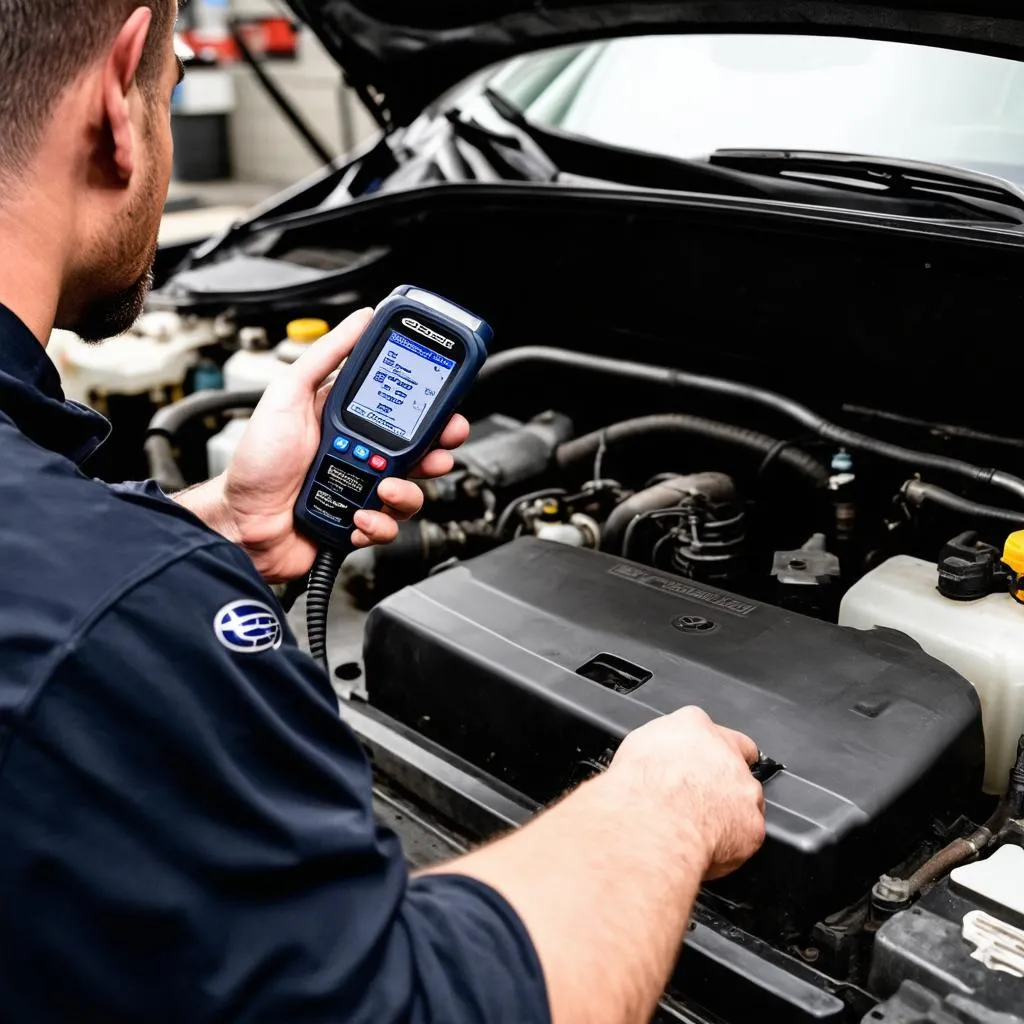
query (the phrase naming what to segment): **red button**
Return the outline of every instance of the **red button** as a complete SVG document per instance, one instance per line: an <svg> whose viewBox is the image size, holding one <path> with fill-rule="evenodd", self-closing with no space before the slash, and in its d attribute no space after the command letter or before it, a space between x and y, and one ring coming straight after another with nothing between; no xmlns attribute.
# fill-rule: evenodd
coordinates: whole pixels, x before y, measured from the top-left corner
<svg viewBox="0 0 1024 1024"><path fill-rule="evenodd" d="M381 455L377 454L374 454L369 461L370 468L377 472L382 472L388 468L388 460Z"/></svg>

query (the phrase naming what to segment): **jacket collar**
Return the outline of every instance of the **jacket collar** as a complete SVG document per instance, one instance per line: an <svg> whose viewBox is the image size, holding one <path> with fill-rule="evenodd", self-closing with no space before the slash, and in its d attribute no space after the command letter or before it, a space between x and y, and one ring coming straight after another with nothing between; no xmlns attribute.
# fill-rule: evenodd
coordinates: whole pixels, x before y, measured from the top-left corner
<svg viewBox="0 0 1024 1024"><path fill-rule="evenodd" d="M98 413L64 397L58 371L35 336L13 312L0 304L0 414L9 418L22 433L38 445L64 456L80 465L102 445L110 433L110 423Z"/></svg>

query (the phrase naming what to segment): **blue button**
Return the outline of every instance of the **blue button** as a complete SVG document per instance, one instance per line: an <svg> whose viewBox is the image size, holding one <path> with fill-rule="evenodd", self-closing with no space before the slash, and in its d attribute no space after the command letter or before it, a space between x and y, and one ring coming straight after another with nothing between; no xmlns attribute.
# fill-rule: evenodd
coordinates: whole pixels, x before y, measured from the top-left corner
<svg viewBox="0 0 1024 1024"><path fill-rule="evenodd" d="M333 448L338 451L343 453L348 451L351 443L347 437L339 436L334 439Z"/></svg>
<svg viewBox="0 0 1024 1024"><path fill-rule="evenodd" d="M353 449L352 454L357 460L366 461L369 459L371 453L369 448L361 444L357 444Z"/></svg>

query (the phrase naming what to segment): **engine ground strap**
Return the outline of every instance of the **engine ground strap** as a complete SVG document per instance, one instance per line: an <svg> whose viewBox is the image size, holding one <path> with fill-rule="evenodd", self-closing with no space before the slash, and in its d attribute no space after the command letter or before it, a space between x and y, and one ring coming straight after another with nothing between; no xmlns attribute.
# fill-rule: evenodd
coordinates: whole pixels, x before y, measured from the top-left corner
<svg viewBox="0 0 1024 1024"><path fill-rule="evenodd" d="M1024 978L1024 931L1003 922L983 911L978 910L968 913L963 920L963 939L977 947L971 956L991 970L1004 972L1018 978Z"/></svg>

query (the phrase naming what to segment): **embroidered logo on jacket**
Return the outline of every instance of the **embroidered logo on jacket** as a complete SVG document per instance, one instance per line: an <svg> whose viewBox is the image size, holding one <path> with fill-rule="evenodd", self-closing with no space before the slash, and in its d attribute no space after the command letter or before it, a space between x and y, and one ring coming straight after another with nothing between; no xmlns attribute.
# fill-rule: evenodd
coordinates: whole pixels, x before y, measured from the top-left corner
<svg viewBox="0 0 1024 1024"><path fill-rule="evenodd" d="M281 647L283 637L283 631L278 617L269 606L255 600L239 600L230 603L221 608L214 617L214 631L218 640L225 648L238 653L256 653Z"/></svg>

